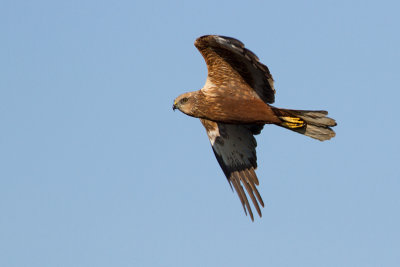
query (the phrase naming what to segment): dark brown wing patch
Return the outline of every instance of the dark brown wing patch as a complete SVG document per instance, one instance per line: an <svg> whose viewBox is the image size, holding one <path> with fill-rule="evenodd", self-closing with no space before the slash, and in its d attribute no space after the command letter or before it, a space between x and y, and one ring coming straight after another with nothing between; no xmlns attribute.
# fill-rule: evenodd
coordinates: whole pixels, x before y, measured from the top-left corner
<svg viewBox="0 0 400 267"><path fill-rule="evenodd" d="M214 35L207 35L199 38L195 41L195 45L204 57L208 68L208 76L207 81L219 88L228 87L233 85L237 88L245 90L244 86L237 86L244 83L260 97L265 103L273 103L275 99L275 92L273 78L269 71L268 67L261 63L256 55L245 47L243 43L233 38Z"/></svg>
<svg viewBox="0 0 400 267"><path fill-rule="evenodd" d="M235 190L243 206L245 213L248 213L253 221L254 217L248 200L245 191L245 189L260 217L262 216L261 210L259 205L264 206L263 201L256 187L259 183L255 170L257 166L256 148L257 144L252 132L247 125L237 125L218 123L204 119L200 119L207 132L209 138L216 158L230 184Z"/></svg>

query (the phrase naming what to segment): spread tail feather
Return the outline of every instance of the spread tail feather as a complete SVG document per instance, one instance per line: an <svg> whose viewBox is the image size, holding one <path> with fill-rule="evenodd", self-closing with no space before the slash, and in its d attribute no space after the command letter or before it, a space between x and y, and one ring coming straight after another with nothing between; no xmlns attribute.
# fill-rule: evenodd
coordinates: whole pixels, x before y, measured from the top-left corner
<svg viewBox="0 0 400 267"><path fill-rule="evenodd" d="M320 111L294 110L274 108L275 114L280 118L282 122L277 125L305 135L318 140L323 141L328 140L335 136L335 132L330 128L337 125L334 119L327 117L328 112L320 110Z"/></svg>

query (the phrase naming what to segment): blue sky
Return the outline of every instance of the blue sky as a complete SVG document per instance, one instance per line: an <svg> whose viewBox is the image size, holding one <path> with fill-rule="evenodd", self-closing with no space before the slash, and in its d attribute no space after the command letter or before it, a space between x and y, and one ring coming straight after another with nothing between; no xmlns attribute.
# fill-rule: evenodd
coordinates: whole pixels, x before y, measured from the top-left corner
<svg viewBox="0 0 400 267"><path fill-rule="evenodd" d="M0 15L0 124L0 266L9 266L353 266L400 266L400 179L399 102L400 22L398 1L137 1L6 1L1 2ZM335 139L322 143L274 126L267 126L258 137L259 189L266 204L262 217L252 222L244 214L238 198L231 190L214 157L205 132L198 120L171 110L173 99L183 92L200 89L206 80L206 65L193 45L194 39L205 34L219 34L239 38L269 67L276 81L276 106L297 109L326 109L338 123Z"/></svg>

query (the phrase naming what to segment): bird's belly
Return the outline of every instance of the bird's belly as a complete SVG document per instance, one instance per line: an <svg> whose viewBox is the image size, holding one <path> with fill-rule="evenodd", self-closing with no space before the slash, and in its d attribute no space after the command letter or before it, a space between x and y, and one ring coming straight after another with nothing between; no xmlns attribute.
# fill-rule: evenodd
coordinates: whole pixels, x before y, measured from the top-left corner
<svg viewBox="0 0 400 267"><path fill-rule="evenodd" d="M215 121L238 124L259 123L265 124L272 123L279 123L280 121L278 117L274 113L269 105L265 104L262 100L254 99L249 100L245 100L219 99L219 101L211 101L207 103L207 107L202 112L206 118Z"/></svg>

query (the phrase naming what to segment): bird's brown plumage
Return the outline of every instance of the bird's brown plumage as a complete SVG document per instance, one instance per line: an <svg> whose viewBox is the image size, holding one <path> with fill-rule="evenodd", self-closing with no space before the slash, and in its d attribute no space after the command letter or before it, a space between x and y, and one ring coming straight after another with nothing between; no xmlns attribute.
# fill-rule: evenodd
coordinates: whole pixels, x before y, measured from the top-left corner
<svg viewBox="0 0 400 267"><path fill-rule="evenodd" d="M246 193L250 198L255 208L261 218L260 205L264 206L263 201L256 187L259 183L255 170L257 166L256 148L257 144L254 136L260 133L263 128L264 124L274 124L320 140L326 140L331 138L336 134L329 128L336 125L334 120L326 117L327 111L305 111L280 109L267 105L274 102L275 98L274 82L268 68L262 64L254 53L244 47L243 43L233 38L214 35L207 35L199 38L195 41L195 45L201 53L207 63L208 73L206 83L201 90L183 94L176 98L173 106L188 115L199 118L205 128L215 155L230 184L236 191L246 213L254 220L253 214Z"/></svg>
<svg viewBox="0 0 400 267"><path fill-rule="evenodd" d="M225 90L229 88L234 96L253 96L261 99L267 103L273 103L275 99L274 81L267 67L259 61L258 57L252 52L244 47L244 44L233 38L221 36L208 35L198 38L195 42L195 46L202 54L206 62L208 70L208 75L206 85L202 90L207 91L211 94L226 94ZM216 86L207 86L211 84Z"/></svg>

